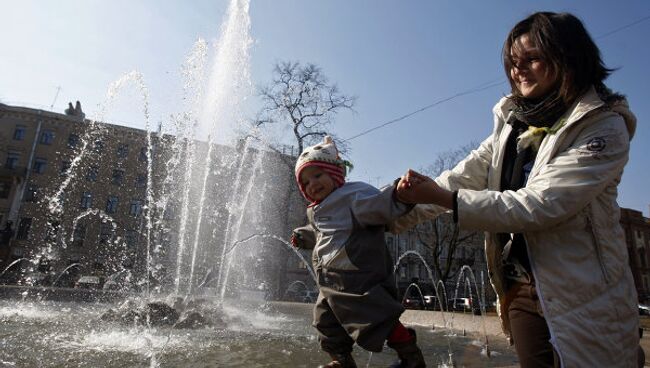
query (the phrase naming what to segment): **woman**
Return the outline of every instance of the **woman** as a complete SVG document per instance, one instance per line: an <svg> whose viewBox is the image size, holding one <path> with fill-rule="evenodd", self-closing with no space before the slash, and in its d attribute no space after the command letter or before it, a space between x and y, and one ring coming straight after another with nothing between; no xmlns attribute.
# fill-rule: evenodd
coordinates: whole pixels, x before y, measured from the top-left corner
<svg viewBox="0 0 650 368"><path fill-rule="evenodd" d="M513 341L522 367L632 367L637 365L638 331L637 297L630 269L623 231L619 224L619 209L616 201L618 184L628 158L629 142L634 132L636 120L623 97L608 90L603 83L611 71L604 66L598 49L578 18L566 13L539 12L516 24L508 36L503 51L504 67L511 85L511 94L501 99L494 109L494 129L491 135L453 169L440 175L435 181L412 171L403 176L398 186L398 196L401 201L433 205L420 205L393 226L396 233L451 209L460 227L486 231L486 254L489 274L499 302L498 310L504 331Z"/></svg>

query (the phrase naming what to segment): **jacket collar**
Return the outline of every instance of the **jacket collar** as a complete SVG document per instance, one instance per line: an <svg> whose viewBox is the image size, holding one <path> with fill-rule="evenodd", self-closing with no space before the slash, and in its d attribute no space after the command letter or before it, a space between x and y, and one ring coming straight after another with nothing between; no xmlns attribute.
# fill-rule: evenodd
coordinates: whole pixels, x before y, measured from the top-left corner
<svg viewBox="0 0 650 368"><path fill-rule="evenodd" d="M560 119L565 119L565 125L569 125L579 120L591 111L603 106L604 102L600 99L593 86L588 89L586 93L581 96L567 111ZM507 95L500 100L492 111L505 122L507 122L514 118L512 110L515 107L510 98L511 95Z"/></svg>

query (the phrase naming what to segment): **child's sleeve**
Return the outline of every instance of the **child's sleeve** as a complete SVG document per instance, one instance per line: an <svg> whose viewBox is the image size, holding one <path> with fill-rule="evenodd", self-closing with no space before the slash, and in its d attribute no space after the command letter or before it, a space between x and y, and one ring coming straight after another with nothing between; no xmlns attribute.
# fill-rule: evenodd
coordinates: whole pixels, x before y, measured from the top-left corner
<svg viewBox="0 0 650 368"><path fill-rule="evenodd" d="M314 249L316 242L316 234L314 228L309 224L304 226L294 229L292 233L292 244L297 247L304 249Z"/></svg>
<svg viewBox="0 0 650 368"><path fill-rule="evenodd" d="M368 186L372 189L360 191L356 194L351 206L352 213L355 219L360 225L365 226L385 225L410 211L415 205L403 203L397 200L395 193L395 184L378 190L374 187Z"/></svg>

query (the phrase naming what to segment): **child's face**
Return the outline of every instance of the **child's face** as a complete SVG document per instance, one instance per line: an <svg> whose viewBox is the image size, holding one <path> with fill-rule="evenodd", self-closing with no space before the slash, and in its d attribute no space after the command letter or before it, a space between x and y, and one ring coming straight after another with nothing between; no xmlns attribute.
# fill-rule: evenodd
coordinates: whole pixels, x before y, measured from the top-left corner
<svg viewBox="0 0 650 368"><path fill-rule="evenodd" d="M311 166L304 169L300 174L300 181L307 195L315 201L319 202L328 196L336 187L334 180L325 171L318 167Z"/></svg>

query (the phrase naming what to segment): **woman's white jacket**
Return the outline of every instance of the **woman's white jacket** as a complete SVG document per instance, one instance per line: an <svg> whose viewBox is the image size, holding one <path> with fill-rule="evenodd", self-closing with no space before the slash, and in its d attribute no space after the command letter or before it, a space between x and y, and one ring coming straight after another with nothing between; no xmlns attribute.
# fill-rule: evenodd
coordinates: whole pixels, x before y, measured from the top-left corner
<svg viewBox="0 0 650 368"><path fill-rule="evenodd" d="M499 192L503 157L506 142L512 127L506 123L510 118L512 103L505 96L494 108L494 129L492 134L452 170L443 173L435 180L441 187L458 192L458 221L461 228L487 231L485 249L491 282L498 296L498 310L504 332L510 337L509 320L503 306L504 291L501 267L501 248L495 234L502 232L524 234L543 312L550 329L551 342L559 355L563 367L635 367L638 342L638 322L637 295L629 265L624 233L619 223L620 211L616 201L618 185L628 158L630 140L634 134L636 120L624 100L607 106L592 88L571 107L542 141L532 170L525 187L515 191ZM400 232L444 212L443 208L431 205L419 205L395 224L392 231Z"/></svg>

